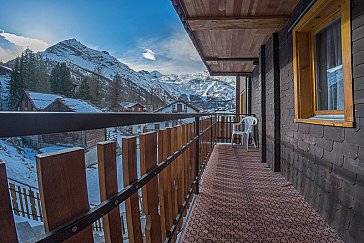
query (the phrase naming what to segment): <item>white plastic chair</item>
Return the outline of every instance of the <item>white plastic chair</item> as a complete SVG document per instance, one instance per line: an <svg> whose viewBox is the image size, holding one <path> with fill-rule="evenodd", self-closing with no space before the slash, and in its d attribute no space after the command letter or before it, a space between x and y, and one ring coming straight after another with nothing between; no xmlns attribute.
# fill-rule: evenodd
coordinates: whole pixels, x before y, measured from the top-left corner
<svg viewBox="0 0 364 243"><path fill-rule="evenodd" d="M239 123L235 124L233 124L233 129L231 141L232 146L233 146L234 140L234 135L238 135L242 136L242 140L241 141L243 145L243 139L246 147L246 151L248 151L248 148L249 136L250 138L251 136L254 147L256 148L256 144L253 131L253 126L255 126L258 122L257 118L252 116L248 116L246 117L241 117L241 119ZM239 130L239 125L242 129L243 125L244 123L244 130Z"/></svg>

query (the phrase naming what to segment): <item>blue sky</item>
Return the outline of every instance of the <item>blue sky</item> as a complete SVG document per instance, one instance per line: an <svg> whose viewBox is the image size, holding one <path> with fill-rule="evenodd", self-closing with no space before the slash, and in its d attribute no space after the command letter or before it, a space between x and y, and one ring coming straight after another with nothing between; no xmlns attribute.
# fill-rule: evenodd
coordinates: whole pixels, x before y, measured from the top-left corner
<svg viewBox="0 0 364 243"><path fill-rule="evenodd" d="M65 39L75 38L90 47L100 50L106 50L123 62L136 69L158 70L165 73L203 72L205 68L187 35L172 5L170 0L111 0L107 1L91 0L0 0L1 11L0 18L0 27L1 31L0 38L0 59L4 61L9 59L27 46L37 51L43 50L47 47Z"/></svg>

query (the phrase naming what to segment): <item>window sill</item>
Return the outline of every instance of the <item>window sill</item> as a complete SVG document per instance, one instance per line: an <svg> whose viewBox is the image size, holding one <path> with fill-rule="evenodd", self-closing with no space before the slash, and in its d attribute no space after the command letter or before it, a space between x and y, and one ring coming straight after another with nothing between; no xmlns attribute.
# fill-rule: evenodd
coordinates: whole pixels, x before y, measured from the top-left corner
<svg viewBox="0 0 364 243"><path fill-rule="evenodd" d="M309 119L294 119L294 122L297 123L303 123L319 125L328 126L345 127L350 128L354 127L354 122L350 121L339 120L327 119L307 118Z"/></svg>

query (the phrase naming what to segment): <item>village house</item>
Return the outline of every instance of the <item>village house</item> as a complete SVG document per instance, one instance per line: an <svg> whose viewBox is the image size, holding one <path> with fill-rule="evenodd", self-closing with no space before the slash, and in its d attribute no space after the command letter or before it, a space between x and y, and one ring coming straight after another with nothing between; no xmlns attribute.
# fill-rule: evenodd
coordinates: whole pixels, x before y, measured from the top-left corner
<svg viewBox="0 0 364 243"><path fill-rule="evenodd" d="M144 105L138 102L120 102L116 107L112 107L112 111L117 112L146 112L149 110ZM128 133L133 134L139 134L145 131L144 129L146 125L144 124L139 124L137 125L132 125L127 127L126 129Z"/></svg>
<svg viewBox="0 0 364 243"><path fill-rule="evenodd" d="M101 112L103 111L86 101L78 99L68 98L59 95L25 91L20 104L20 111L58 112ZM39 148L56 144L78 146L88 149L94 148L98 142L105 140L105 129L96 129L92 130L51 134L46 134L33 136L24 138L27 144L35 148Z"/></svg>
<svg viewBox="0 0 364 243"><path fill-rule="evenodd" d="M38 93L40 92L25 91L23 96L20 102L19 110L22 111L43 111L53 102L57 99L62 97L62 96L54 94Z"/></svg>
<svg viewBox="0 0 364 243"><path fill-rule="evenodd" d="M189 103L181 99L179 99L174 102L158 109L153 112L156 113L198 113L199 111L200 110ZM173 127L177 125L194 121L193 118L187 118L189 119L176 120L161 122L154 123L150 124L148 124L148 130L155 130L164 129L169 127Z"/></svg>

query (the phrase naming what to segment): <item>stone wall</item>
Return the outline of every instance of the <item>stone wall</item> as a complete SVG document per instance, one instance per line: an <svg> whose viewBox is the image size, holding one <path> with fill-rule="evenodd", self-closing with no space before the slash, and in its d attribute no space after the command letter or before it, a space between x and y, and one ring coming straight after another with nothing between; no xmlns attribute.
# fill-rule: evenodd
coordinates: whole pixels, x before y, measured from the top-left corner
<svg viewBox="0 0 364 243"><path fill-rule="evenodd" d="M356 128L345 128L298 123L294 123L294 89L292 55L292 35L285 29L279 33L279 44L280 104L280 127L281 147L280 157L281 172L297 189L305 198L326 220L341 236L347 242L364 242L364 0L352 0L352 31L354 99ZM272 38L265 44L266 70L266 114L267 162L271 167L274 162L274 119L277 114L274 113L274 79L273 56L273 43ZM261 120L261 92L259 66L257 66L252 79L252 94L253 112ZM309 1L304 0L300 2L293 15L293 19L300 14ZM262 138L262 128L258 126L260 142Z"/></svg>

